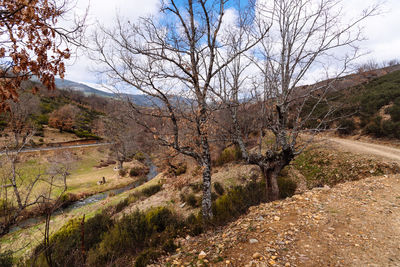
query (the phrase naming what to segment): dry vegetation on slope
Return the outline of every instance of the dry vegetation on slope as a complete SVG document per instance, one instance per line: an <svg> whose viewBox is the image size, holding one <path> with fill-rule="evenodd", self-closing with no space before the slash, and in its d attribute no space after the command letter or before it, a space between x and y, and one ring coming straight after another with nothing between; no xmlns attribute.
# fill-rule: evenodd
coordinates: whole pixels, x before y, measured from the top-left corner
<svg viewBox="0 0 400 267"><path fill-rule="evenodd" d="M304 266L396 266L400 263L397 226L400 213L400 177L389 173L398 173L399 167L396 158L383 159L378 156L364 156L337 151L344 149L343 144L332 142L329 150L320 149L314 152L320 157L312 157L307 161L297 159L292 167L299 166L299 170L288 172L304 181L309 181L308 177L326 177L331 179L324 181L331 185L340 182L332 187L326 185L309 190L304 187L305 192L283 200L251 207L248 214L242 216L237 220L217 231L211 231L203 234L199 237L188 237L179 239L181 248L162 260L161 266ZM305 152L304 159L311 153ZM358 150L357 154L367 152ZM359 181L345 182L353 180Z"/></svg>
<svg viewBox="0 0 400 267"><path fill-rule="evenodd" d="M358 181L341 184L333 187L316 188L301 195L296 195L291 198L261 205L250 208L249 213L218 231L205 233L199 237L188 237L180 239L181 248L173 255L163 259L163 263L154 266L250 266L254 267L271 266L398 266L400 262L399 254L400 250L399 243L400 189L400 177L396 175L372 177ZM202 250L205 257L200 256Z"/></svg>

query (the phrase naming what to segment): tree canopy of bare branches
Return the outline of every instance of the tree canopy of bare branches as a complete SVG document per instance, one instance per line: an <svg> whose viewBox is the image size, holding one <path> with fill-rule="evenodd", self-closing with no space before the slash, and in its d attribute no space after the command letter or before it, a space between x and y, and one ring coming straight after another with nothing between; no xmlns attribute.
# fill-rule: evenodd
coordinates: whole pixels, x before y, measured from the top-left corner
<svg viewBox="0 0 400 267"><path fill-rule="evenodd" d="M100 126L99 126L101 134L107 138L110 142L110 149L111 155L118 163L118 167L121 171L123 168L123 163L133 158L136 153L142 152L146 153L151 150L153 143L152 136L139 124L135 120L131 118L129 107L125 102L117 101L113 101L108 104L107 109L107 115L100 120Z"/></svg>
<svg viewBox="0 0 400 267"><path fill-rule="evenodd" d="M211 200L211 167L210 144L213 140L212 135L215 131L211 123L215 106L211 105L210 88L213 80L220 71L236 57L255 46L259 39L250 33L251 29L250 21L243 16L252 14L236 14L234 21L230 26L226 19L227 8L231 1L216 0L212 1L195 1L191 0L179 1L171 0L162 2L160 12L155 16L143 17L134 23L122 18L118 18L114 29L103 28L94 36L96 56L95 60L105 67L102 72L107 75L112 83L121 87L132 87L162 104L155 103L154 108L145 110L136 108L131 104L132 110L141 116L151 116L158 120L157 127L144 126L152 133L161 145L169 147L177 152L193 158L203 167L203 199L202 204L203 216L206 220L212 217ZM225 29L231 26L240 27L249 32L246 40L242 39L243 43L242 49L226 58L224 50L230 40L226 35ZM252 7L242 9L251 12Z"/></svg>
<svg viewBox="0 0 400 267"><path fill-rule="evenodd" d="M270 201L279 198L277 179L279 172L293 160L296 155L300 153L311 140L298 142L299 134L304 133L311 135L323 130L339 106L330 100L330 93L334 90L335 82L349 70L349 66L360 56L358 44L363 38L359 26L363 21L377 12L377 6L373 6L363 11L360 16L346 21L338 0L276 0L274 1L260 1L257 10L258 24L265 20L273 22L270 30L251 55L241 59L237 58L228 65L226 71L221 73L220 83L215 92L225 104L231 115L233 138L240 147L244 158L248 163L259 165L265 179ZM243 132L238 116L239 108L244 102L249 102L259 109L253 122L258 126L260 139L258 149L249 151L245 145ZM240 102L240 95L244 91L252 97ZM271 140L270 145L265 149L261 146L266 137ZM316 111L323 102L326 108L316 116ZM314 77L312 85L304 84ZM312 75L317 69L320 73ZM237 45L230 50L237 49ZM319 75L319 80L314 76Z"/></svg>

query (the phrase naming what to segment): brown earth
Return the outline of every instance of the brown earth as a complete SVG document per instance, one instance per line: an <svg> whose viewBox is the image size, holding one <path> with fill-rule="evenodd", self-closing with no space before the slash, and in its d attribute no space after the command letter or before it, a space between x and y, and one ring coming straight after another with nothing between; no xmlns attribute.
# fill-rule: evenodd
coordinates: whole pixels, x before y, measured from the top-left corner
<svg viewBox="0 0 400 267"><path fill-rule="evenodd" d="M189 237L179 240L181 247L176 254L163 259L161 266L305 266L400 266L400 174L366 178L362 180L340 184L332 188L327 187L314 189L287 199L252 207L247 214L223 228L205 233L197 237ZM389 162L400 162L400 150L391 147L348 140L333 138L328 141L341 150L364 155Z"/></svg>

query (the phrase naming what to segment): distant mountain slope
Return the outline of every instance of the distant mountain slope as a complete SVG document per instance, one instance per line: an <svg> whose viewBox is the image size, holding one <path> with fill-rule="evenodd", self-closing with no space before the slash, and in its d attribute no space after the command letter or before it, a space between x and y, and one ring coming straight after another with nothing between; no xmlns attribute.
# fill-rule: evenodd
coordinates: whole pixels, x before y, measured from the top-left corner
<svg viewBox="0 0 400 267"><path fill-rule="evenodd" d="M105 97L113 97L114 95L115 94L105 92L94 88L89 86L82 83L74 82L69 80L56 78L55 81L56 87L60 89L70 89L75 91L79 91L87 95L93 94Z"/></svg>
<svg viewBox="0 0 400 267"><path fill-rule="evenodd" d="M72 81L64 79L64 80L56 78L55 82L58 89L79 91L87 95L92 95L92 94L104 97L112 97L110 98L116 97L116 94L107 92L97 89L85 84ZM127 97L137 105L146 107L163 106L162 101L156 98L145 95L137 94L123 94L122 97ZM190 101L183 97L173 95L171 97L171 101L176 103L179 102L188 104Z"/></svg>

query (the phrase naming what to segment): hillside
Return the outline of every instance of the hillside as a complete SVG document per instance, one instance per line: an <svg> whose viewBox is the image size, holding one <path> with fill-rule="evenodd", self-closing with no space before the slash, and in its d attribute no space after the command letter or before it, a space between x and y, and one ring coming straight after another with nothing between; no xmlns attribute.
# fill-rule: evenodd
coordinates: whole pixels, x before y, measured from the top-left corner
<svg viewBox="0 0 400 267"><path fill-rule="evenodd" d="M400 187L400 177L394 175L386 177L374 177L355 182L341 184L333 188L326 187L318 188L282 201L264 204L250 208L249 213L241 217L236 221L217 231L204 234L199 237L188 237L180 239L181 249L175 254L164 259L162 263L152 266L239 266L252 267L275 266L400 266L399 249L400 224L398 219L400 215L399 203Z"/></svg>
<svg viewBox="0 0 400 267"><path fill-rule="evenodd" d="M310 122L310 128L328 110L330 105L335 107L335 112L331 113L331 118L334 122L325 126L328 128L338 129L338 133L342 135L368 135L377 138L391 138L400 139L400 71L397 66L390 69L381 69L364 73L351 75L338 82L336 91L330 93L327 97L327 103L320 103L316 109L316 119ZM314 105L312 99L306 107L304 113L307 114L308 110ZM344 86L347 83L348 87Z"/></svg>
<svg viewBox="0 0 400 267"><path fill-rule="evenodd" d="M400 190L400 176L396 174L370 177L359 181L342 183L332 187L327 186L316 188L283 200L251 207L246 215L216 231L211 231L196 237L187 236L178 240L181 246L176 253L163 259L160 263L152 266L244 266L248 267L277 266L398 266L400 262L399 252L400 248L399 229L400 204L399 200ZM360 142L331 139L334 146L339 149L350 150L358 156L367 154L379 159L381 151L386 152L386 162L398 165L400 150L388 147L376 145L369 147ZM376 172L371 168L370 175Z"/></svg>
<svg viewBox="0 0 400 267"><path fill-rule="evenodd" d="M139 106L146 107L162 106L162 101L154 97L149 96L142 94L119 93L117 94L96 89L92 87L85 84L64 79L56 79L55 81L57 88L64 90L70 90L83 93L86 96L90 96L92 95L109 98L119 98L128 99L134 103ZM171 101L174 102L189 103L190 101L183 97L175 95L171 95Z"/></svg>

